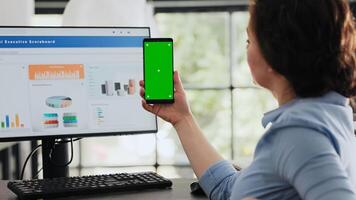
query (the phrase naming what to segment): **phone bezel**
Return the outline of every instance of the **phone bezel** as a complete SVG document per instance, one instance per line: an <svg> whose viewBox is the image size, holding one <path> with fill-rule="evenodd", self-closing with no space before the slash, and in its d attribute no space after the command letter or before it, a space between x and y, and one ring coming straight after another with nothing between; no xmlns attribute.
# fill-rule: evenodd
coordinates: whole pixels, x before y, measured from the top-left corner
<svg viewBox="0 0 356 200"><path fill-rule="evenodd" d="M172 83L173 85L172 90L173 98L171 99L146 99L146 97L144 93L144 98L148 104L170 104L174 103L174 58L173 56L174 46L172 46ZM171 38L145 38L143 41L143 72L144 72L143 76L144 83L145 81L145 42L172 42L173 45L173 39ZM145 86L144 87L145 89Z"/></svg>

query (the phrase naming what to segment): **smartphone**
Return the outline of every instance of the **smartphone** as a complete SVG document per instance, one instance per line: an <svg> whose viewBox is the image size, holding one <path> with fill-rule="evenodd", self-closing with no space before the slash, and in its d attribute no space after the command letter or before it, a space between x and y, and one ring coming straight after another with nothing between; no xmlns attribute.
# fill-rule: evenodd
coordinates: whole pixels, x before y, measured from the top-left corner
<svg viewBox="0 0 356 200"><path fill-rule="evenodd" d="M148 104L165 104L174 103L174 86L173 77L174 73L173 58L173 40L170 38L146 38L143 42L144 76L144 83L145 93L144 98Z"/></svg>

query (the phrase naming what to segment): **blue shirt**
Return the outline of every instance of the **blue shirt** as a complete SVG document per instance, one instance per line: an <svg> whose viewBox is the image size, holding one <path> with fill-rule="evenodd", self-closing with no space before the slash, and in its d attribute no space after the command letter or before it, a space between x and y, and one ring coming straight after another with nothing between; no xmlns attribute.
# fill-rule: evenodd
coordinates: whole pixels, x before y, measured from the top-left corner
<svg viewBox="0 0 356 200"><path fill-rule="evenodd" d="M356 140L353 128L352 110L348 103L347 98L335 92L330 92L325 95L315 98L297 98L278 108L265 114L262 120L263 127L268 128L256 146L253 161L250 166L239 172L232 167L231 163L225 160L215 163L204 172L199 182L204 191L208 194L210 199L233 199L239 200L249 196L260 199L276 199L281 200L285 199L330 200L340 199L345 200L356 199L356 156Z"/></svg>

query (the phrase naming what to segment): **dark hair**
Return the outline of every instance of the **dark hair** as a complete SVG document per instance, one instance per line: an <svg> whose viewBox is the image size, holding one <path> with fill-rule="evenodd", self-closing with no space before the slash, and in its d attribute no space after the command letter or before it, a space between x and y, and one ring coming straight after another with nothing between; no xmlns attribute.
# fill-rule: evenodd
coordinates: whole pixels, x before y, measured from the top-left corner
<svg viewBox="0 0 356 200"><path fill-rule="evenodd" d="M343 0L254 0L250 5L251 20L250 24L253 32L256 37L263 56L273 69L284 76L291 84L297 96L304 97L310 97L322 95L329 91L335 91L347 97L356 96L356 25L349 6L347 2Z"/></svg>

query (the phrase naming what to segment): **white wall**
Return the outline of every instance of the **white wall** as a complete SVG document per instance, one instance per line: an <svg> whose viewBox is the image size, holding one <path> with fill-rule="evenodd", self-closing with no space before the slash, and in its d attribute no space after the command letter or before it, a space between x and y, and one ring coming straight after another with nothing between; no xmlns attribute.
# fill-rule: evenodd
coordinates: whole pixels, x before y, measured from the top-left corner
<svg viewBox="0 0 356 200"><path fill-rule="evenodd" d="M30 25L31 23L31 19L34 13L34 0L0 0L0 25L5 26L21 26Z"/></svg>
<svg viewBox="0 0 356 200"><path fill-rule="evenodd" d="M63 25L68 26L151 26L151 33L156 33L156 27L155 22L153 16L153 7L146 3L146 0L70 0L65 9L63 16Z"/></svg>

